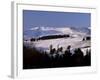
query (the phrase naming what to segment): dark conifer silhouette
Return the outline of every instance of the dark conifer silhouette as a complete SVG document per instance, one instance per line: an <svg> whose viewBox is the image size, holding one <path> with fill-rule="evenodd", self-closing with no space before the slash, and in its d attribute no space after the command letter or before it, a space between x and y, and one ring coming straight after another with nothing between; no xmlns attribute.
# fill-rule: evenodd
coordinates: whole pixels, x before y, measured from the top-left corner
<svg viewBox="0 0 100 80"><path fill-rule="evenodd" d="M27 69L42 68L46 68L61 67L67 67L82 66L90 66L91 64L91 51L89 50L86 51L86 55L84 57L82 50L79 48L75 49L74 54L71 53L71 46L69 45L65 51L63 51L63 47L59 47L59 44L56 50L56 48L53 48L53 45L50 45L50 49L49 47L50 51L49 52L43 51L38 51L35 47L31 48L27 47L24 46L23 49L23 69Z"/></svg>

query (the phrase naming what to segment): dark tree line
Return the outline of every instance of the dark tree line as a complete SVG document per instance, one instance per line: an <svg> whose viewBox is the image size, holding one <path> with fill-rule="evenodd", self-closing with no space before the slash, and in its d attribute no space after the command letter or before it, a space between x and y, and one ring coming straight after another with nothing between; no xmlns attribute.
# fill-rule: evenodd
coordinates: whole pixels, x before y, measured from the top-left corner
<svg viewBox="0 0 100 80"><path fill-rule="evenodd" d="M41 40L53 39L62 38L69 37L71 36L67 34L65 35L50 35L37 38L31 38L30 41L34 41Z"/></svg>
<svg viewBox="0 0 100 80"><path fill-rule="evenodd" d="M86 37L85 38L84 36L83 41L87 40L91 40L91 37L89 36Z"/></svg>
<svg viewBox="0 0 100 80"><path fill-rule="evenodd" d="M50 35L37 38L31 38L30 41L34 41L43 40L53 39L62 38L67 38L71 36L68 34L65 35ZM89 36L85 37L83 37L82 41L91 40L91 37ZM26 39L26 41L27 41L27 40Z"/></svg>
<svg viewBox="0 0 100 80"><path fill-rule="evenodd" d="M54 49L52 45L50 45L50 50L49 54L45 51L41 52L39 51L35 48L29 48L24 46L23 49L23 69L27 69L42 68L46 68L61 67L68 67L83 66L90 66L91 64L91 51L89 50L86 51L86 55L84 57L83 53L80 48L78 48L74 50L74 54L72 54L70 50L71 46L69 45L65 51L63 51L63 47L56 48L58 49L56 51L55 47Z"/></svg>

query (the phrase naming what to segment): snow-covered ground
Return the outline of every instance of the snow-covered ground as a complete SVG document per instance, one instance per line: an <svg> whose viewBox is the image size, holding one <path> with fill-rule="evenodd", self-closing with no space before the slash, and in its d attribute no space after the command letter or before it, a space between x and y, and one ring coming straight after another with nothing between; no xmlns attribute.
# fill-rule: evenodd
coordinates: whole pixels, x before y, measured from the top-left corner
<svg viewBox="0 0 100 80"><path fill-rule="evenodd" d="M83 42L81 37L79 38L80 37L76 38L66 38L52 39L46 40L32 41L34 42L28 41L26 41L23 43L31 47L35 47L40 50L47 51L48 52L51 44L52 46L53 44L53 48L57 49L59 47L63 47L63 51L65 51L70 44L72 52L75 48L81 48L81 49L84 53L85 56L86 54L86 50L89 49L90 49L90 44L91 46L90 41L91 40L84 41Z"/></svg>
<svg viewBox="0 0 100 80"><path fill-rule="evenodd" d="M50 45L53 45L53 48L57 49L59 47L63 47L63 51L65 51L70 44L71 48L72 53L75 48L81 48L81 49L84 53L85 56L86 54L86 50L89 49L90 49L91 44L90 40L84 40L83 42L83 38L87 37L85 36L90 36L90 34L88 34L87 30L89 29L78 29L80 30L68 27L64 28L55 28L41 27L37 27L35 28L30 29L34 32L35 31L36 31L35 35L37 32L38 36L39 37L49 35L62 34L60 35L66 34L70 35L70 37L62 38L53 39L43 40L33 41L27 40L29 41L24 41L24 44L31 47L35 47L39 50L45 51L49 52L50 51L49 47L50 49ZM38 33L41 32L41 34ZM58 32L53 32L56 31Z"/></svg>

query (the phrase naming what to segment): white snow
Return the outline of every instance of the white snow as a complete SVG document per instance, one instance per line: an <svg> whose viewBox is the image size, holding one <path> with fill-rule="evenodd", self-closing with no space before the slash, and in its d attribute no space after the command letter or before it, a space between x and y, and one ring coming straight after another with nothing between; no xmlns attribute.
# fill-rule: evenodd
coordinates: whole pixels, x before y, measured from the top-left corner
<svg viewBox="0 0 100 80"><path fill-rule="evenodd" d="M50 28L46 27L48 28L41 27L41 30L54 30L62 32L62 34L68 34L72 37L64 38L52 39L44 40L32 41L34 42L28 41L24 41L24 44L28 44L26 45L33 47L31 46L35 46L37 49L41 49L41 48L47 51L49 51L50 44L51 45L53 45L53 48L57 49L59 47L57 46L62 47L63 47L64 52L69 45L71 46L71 50L72 50L76 48L81 48L81 49L84 53L85 56L86 54L86 50L89 49L90 49L91 44L90 40L84 41L82 41L85 36L87 36L87 34L82 32L80 32L73 30L72 29L67 27L68 28ZM33 28L30 30L35 30L39 28L37 27L33 29Z"/></svg>
<svg viewBox="0 0 100 80"><path fill-rule="evenodd" d="M29 29L33 31L36 30L43 31L47 31L54 30L52 31L56 31L60 32L56 34L66 34L75 35L75 34L80 36L81 35L86 35L86 33L75 31L77 30L73 30L69 27L56 27L58 28L54 27L46 27L43 26L39 27L34 27ZM41 33L40 37L42 35L43 36ZM44 36L47 35L46 33ZM50 35L49 32L48 34ZM54 35L55 35L55 34L54 33Z"/></svg>
<svg viewBox="0 0 100 80"><path fill-rule="evenodd" d="M71 49L80 48L81 48L84 53L85 56L86 54L86 50L91 47L85 48L84 47L90 46L90 41L82 41L82 38L60 38L58 39L53 39L45 40L41 40L32 42L28 41L30 42L27 41L26 43L31 46L35 46L37 48L42 48L47 50L45 51L49 51L50 44L51 45L53 45L53 48L56 48L56 50L59 44L59 47L63 47L64 52L66 50L68 45L71 45Z"/></svg>

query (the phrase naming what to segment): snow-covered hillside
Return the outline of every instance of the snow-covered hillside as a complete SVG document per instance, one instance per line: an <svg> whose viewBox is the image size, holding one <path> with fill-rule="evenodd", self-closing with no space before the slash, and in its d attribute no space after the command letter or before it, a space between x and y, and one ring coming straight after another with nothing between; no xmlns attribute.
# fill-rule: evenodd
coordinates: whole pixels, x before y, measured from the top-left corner
<svg viewBox="0 0 100 80"><path fill-rule="evenodd" d="M45 27L41 26L43 27L37 27L31 28L28 30L24 31L24 39L35 38L44 36L53 35L61 35L68 34L73 37L79 36L83 36L90 35L90 29L86 28L81 28L67 27L56 27L58 28L52 27Z"/></svg>
<svg viewBox="0 0 100 80"><path fill-rule="evenodd" d="M30 46L31 47L35 47L39 50L43 51L47 51L47 52L51 49L49 49L51 44L52 46L53 44L53 48L57 49L59 47L57 46L62 47L63 47L63 50L67 50L66 49L70 44L72 52L75 48L81 48L84 53L84 55L86 55L86 51L88 48L89 50L91 46L90 42L92 41L88 40L84 40L83 42L83 38L87 37L85 36L90 36L90 34L86 32L90 29L88 29L85 33L85 28L84 30L80 29L73 28L69 27L63 28L64 27L60 28L54 28L50 27L52 28L46 27L34 27L36 28L32 28L28 31L32 31L34 33L31 35L35 34L35 35L31 37L33 37L37 36L38 37L50 35L53 35L57 34L55 35L59 34L57 35L61 34L59 35L68 34L71 36L66 38L49 39L45 40L32 41L28 40L29 41L24 41L24 45Z"/></svg>
<svg viewBox="0 0 100 80"><path fill-rule="evenodd" d="M88 48L89 50L91 45L89 40L87 41L82 41L82 40L81 36L80 38L63 38L57 39L43 40L32 42L28 41L26 42L25 40L25 44L31 47L36 47L37 49L43 51L41 50L45 51L49 51L50 47L50 45L53 45L53 48L57 49L58 45L60 47L63 47L64 52L70 44L71 46L71 50L74 50L76 48L80 48L84 51L84 55L87 53L85 53ZM85 49L85 47L86 47L86 48Z"/></svg>

